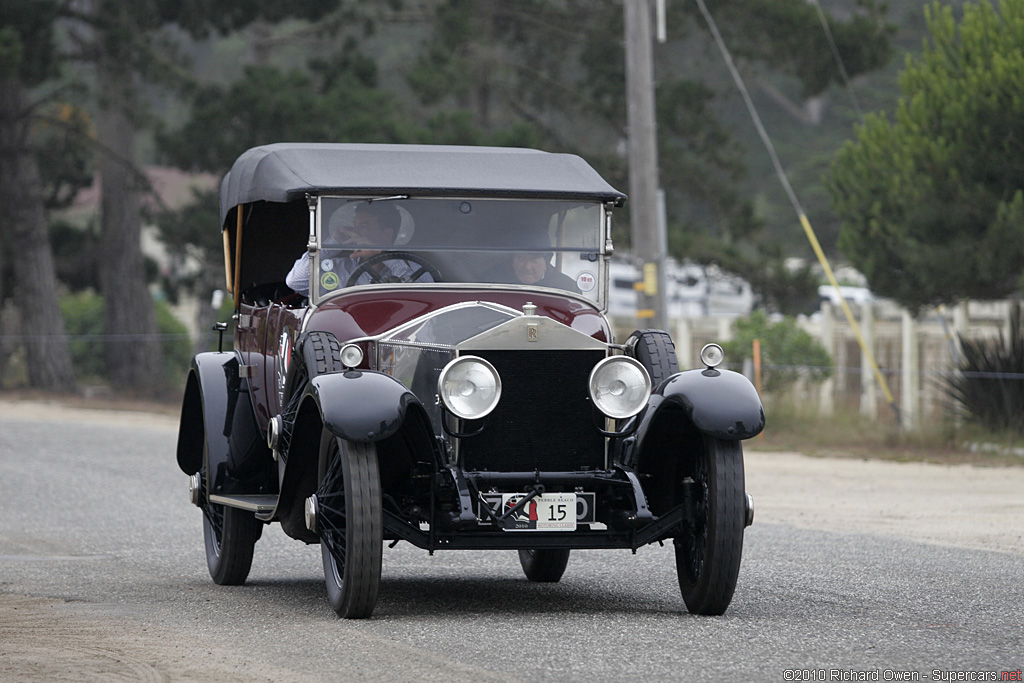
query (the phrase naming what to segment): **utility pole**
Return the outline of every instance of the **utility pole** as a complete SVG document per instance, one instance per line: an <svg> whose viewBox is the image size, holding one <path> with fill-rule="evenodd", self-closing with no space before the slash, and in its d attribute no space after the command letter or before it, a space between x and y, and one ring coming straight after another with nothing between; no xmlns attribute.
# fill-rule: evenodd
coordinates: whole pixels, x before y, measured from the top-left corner
<svg viewBox="0 0 1024 683"><path fill-rule="evenodd" d="M665 228L660 224L658 206L658 170L652 49L651 8L649 0L623 0L625 32L629 185L629 201L633 255L643 278L637 285L638 303L638 317L651 327L665 330L667 321L664 286L664 241L661 236Z"/></svg>

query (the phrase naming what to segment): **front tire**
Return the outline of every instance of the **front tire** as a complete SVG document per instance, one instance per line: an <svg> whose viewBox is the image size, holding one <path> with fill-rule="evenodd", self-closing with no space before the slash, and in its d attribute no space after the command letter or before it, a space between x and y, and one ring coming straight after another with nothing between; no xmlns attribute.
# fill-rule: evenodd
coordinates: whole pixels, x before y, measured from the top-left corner
<svg viewBox="0 0 1024 683"><path fill-rule="evenodd" d="M693 459L688 472L684 472L684 482L693 497L690 507L695 517L687 523L674 541L678 580L683 598L689 613L705 615L722 615L730 604L737 582L741 560L746 511L742 449L739 441L727 441L704 435L702 451Z"/></svg>
<svg viewBox="0 0 1024 683"><path fill-rule="evenodd" d="M521 565L527 578L531 582L559 582L566 569L570 553L570 549L520 549L518 552Z"/></svg>
<svg viewBox="0 0 1024 683"><path fill-rule="evenodd" d="M341 618L366 618L372 615L377 599L381 573L383 548L382 503L378 461L375 445L349 442L335 436L325 428L321 440L319 474L319 486L316 493L318 532L321 538L322 557L329 603Z"/></svg>

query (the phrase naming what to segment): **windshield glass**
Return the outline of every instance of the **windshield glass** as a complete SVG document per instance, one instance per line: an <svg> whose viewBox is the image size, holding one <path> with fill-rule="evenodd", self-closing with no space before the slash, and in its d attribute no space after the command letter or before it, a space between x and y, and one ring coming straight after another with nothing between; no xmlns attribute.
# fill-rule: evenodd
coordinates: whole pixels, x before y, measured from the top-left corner
<svg viewBox="0 0 1024 683"><path fill-rule="evenodd" d="M318 239L320 248L311 266L319 297L325 297L346 287L390 282L495 284L548 288L576 293L600 303L604 279L601 255L604 210L599 202L512 199L382 198L321 197L318 218Z"/></svg>

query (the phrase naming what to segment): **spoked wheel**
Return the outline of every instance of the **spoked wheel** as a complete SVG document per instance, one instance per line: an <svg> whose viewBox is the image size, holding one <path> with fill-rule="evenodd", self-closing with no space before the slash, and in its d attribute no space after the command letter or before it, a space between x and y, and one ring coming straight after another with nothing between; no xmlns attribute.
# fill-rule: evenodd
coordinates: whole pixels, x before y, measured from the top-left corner
<svg viewBox="0 0 1024 683"><path fill-rule="evenodd" d="M382 517L382 502L377 454L375 444L357 444L338 438L325 428L321 440L319 475L320 483L314 498L316 525L320 537L325 579L330 604L341 618L367 618L372 614L377 598L381 573L383 542Z"/></svg>
<svg viewBox="0 0 1024 683"><path fill-rule="evenodd" d="M689 612L695 614L722 615L729 605L736 586L740 565L746 513L741 443L704 436L702 452L695 457L683 485L688 487L694 519L686 524L674 541L678 579L683 599Z"/></svg>
<svg viewBox="0 0 1024 683"><path fill-rule="evenodd" d="M559 582L566 569L570 553L570 549L520 549L518 552L521 565L528 580L532 582Z"/></svg>
<svg viewBox="0 0 1024 683"><path fill-rule="evenodd" d="M208 568L211 576L215 583L221 585L240 585L244 583L250 571L254 553L254 547L262 532L262 523L250 512L207 502L203 505L205 546Z"/></svg>

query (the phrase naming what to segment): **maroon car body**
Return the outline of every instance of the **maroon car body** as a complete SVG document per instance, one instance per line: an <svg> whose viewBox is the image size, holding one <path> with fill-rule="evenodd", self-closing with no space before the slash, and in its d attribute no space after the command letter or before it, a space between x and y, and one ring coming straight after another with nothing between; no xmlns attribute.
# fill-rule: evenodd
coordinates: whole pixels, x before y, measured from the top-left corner
<svg viewBox="0 0 1024 683"><path fill-rule="evenodd" d="M632 548L667 540L674 542L681 593L691 612L720 615L731 601L739 569L743 530L753 517L752 501L744 491L741 441L762 431L765 416L755 390L743 376L715 367L722 360L712 344L703 368L679 372L670 336L658 330L639 330L619 344L606 317L611 211L626 200L578 157L523 149L386 145L280 144L251 149L240 157L222 183L221 212L227 286L235 301L233 349L196 355L186 384L177 452L178 465L190 478L190 499L203 510L205 547L211 577L220 584L244 583L264 524L279 523L288 536L321 546L330 604L342 617L368 617L378 598L384 542L407 542L425 549L517 549L527 579L559 581L574 548ZM370 213L393 226L387 240L353 229ZM515 259L534 260L533 283L525 282Z"/></svg>

